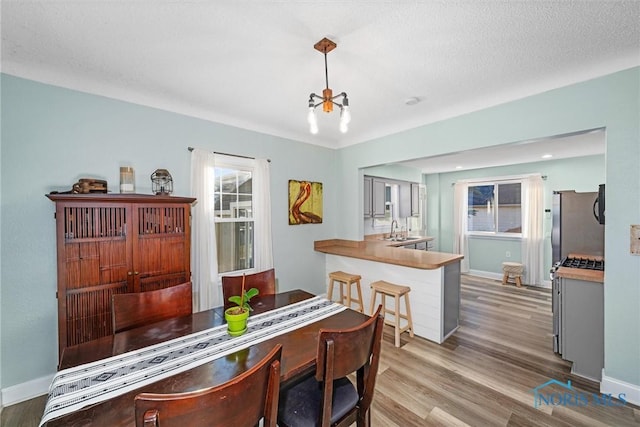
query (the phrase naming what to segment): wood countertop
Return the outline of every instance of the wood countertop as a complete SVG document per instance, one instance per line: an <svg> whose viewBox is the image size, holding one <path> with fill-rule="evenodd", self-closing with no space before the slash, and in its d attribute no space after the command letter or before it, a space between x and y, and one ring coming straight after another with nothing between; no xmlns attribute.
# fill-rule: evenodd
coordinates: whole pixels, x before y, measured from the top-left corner
<svg viewBox="0 0 640 427"><path fill-rule="evenodd" d="M604 283L604 271L564 267L559 267L554 274L558 277L595 282ZM598 260L603 260L602 256L579 254L572 254L567 255L571 258L584 258Z"/></svg>
<svg viewBox="0 0 640 427"><path fill-rule="evenodd" d="M369 239L360 241L337 239L314 241L314 250L324 253L385 263L421 269L436 269L451 263L456 262L462 259L463 255L420 250L407 250L393 246L400 246L416 242L416 240L398 242L381 240Z"/></svg>

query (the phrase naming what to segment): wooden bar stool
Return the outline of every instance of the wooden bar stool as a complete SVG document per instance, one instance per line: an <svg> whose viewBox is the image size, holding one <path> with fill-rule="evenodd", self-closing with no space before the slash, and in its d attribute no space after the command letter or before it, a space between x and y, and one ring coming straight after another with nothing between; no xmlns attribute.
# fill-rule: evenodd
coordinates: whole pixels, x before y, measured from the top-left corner
<svg viewBox="0 0 640 427"><path fill-rule="evenodd" d="M400 348L400 334L405 331L409 330L410 337L414 337L409 297L410 287L398 285L381 280L371 283L372 294L371 299L371 312L373 313L377 293L381 295L381 302L383 307L384 313L394 314L394 321L390 322L385 319L385 322L395 328L395 346ZM395 305L393 310L387 308L385 302L386 295L394 298ZM401 313L400 306L400 296L405 298L406 314ZM400 327L400 318L407 320L407 324L403 327Z"/></svg>
<svg viewBox="0 0 640 427"><path fill-rule="evenodd" d="M352 303L357 303L359 307L357 310L362 313L364 313L363 299L360 282L361 280L361 276L340 271L329 272L328 300L332 300L333 294L333 290L335 282L338 282L340 286L340 298L339 302L351 308ZM357 298L353 297L352 298L351 287L354 283L356 286ZM344 288L346 284L346 297Z"/></svg>
<svg viewBox="0 0 640 427"><path fill-rule="evenodd" d="M522 283L521 279L524 271L524 268L523 264L515 262L502 262L503 273L503 277L502 284L506 285L508 280L513 279L515 282L517 287L521 287Z"/></svg>

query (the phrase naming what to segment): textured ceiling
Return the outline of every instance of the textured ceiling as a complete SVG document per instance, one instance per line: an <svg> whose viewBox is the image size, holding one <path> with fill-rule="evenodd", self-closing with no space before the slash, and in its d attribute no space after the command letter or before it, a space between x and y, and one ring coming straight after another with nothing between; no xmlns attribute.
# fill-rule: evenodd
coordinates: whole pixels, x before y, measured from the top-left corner
<svg viewBox="0 0 640 427"><path fill-rule="evenodd" d="M342 147L640 64L640 3L636 1L365 1L168 1L162 0L2 1L2 71L13 75L142 104L327 147ZM320 93L324 86L324 57L312 46L325 35L339 44L328 56L329 85L335 92L348 92L353 119L348 134L338 132L338 113L319 113L319 134L310 135L306 120L308 93ZM407 107L406 98L419 97L420 103Z"/></svg>

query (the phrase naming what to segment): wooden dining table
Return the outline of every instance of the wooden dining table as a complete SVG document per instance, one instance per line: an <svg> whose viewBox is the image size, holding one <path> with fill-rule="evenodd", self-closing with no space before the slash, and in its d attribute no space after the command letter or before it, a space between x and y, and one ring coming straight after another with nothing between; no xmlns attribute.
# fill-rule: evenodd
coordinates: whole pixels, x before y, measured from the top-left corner
<svg viewBox="0 0 640 427"><path fill-rule="evenodd" d="M322 328L347 328L359 325L368 318L365 314L347 309L334 315L251 346L184 372L172 376L144 386L132 391L49 421L46 426L134 426L134 397L140 392L171 393L191 391L219 385L231 379L255 365L277 344L282 344L281 371L281 387L285 387L315 371L318 331ZM60 360L59 370L96 361L209 329L225 323L222 307L166 320L66 348ZM255 297L250 301L255 315L314 297L311 293L301 290L295 290L272 295Z"/></svg>

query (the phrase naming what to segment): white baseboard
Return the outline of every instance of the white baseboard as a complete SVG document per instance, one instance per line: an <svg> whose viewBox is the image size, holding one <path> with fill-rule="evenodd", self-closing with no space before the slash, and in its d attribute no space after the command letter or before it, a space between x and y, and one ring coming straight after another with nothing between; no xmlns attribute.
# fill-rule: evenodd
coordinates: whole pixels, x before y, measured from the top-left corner
<svg viewBox="0 0 640 427"><path fill-rule="evenodd" d="M600 392L604 394L611 394L614 398L623 393L627 402L640 406L640 385L633 384L607 376L606 375L603 368L602 373L602 379L600 385Z"/></svg>
<svg viewBox="0 0 640 427"><path fill-rule="evenodd" d="M4 407L19 403L48 393L49 387L55 374L45 376L2 389L0 400L2 402L2 406Z"/></svg>
<svg viewBox="0 0 640 427"><path fill-rule="evenodd" d="M470 269L468 273L465 274L467 274L483 278L502 281L503 275L499 273L490 272L477 270Z"/></svg>

